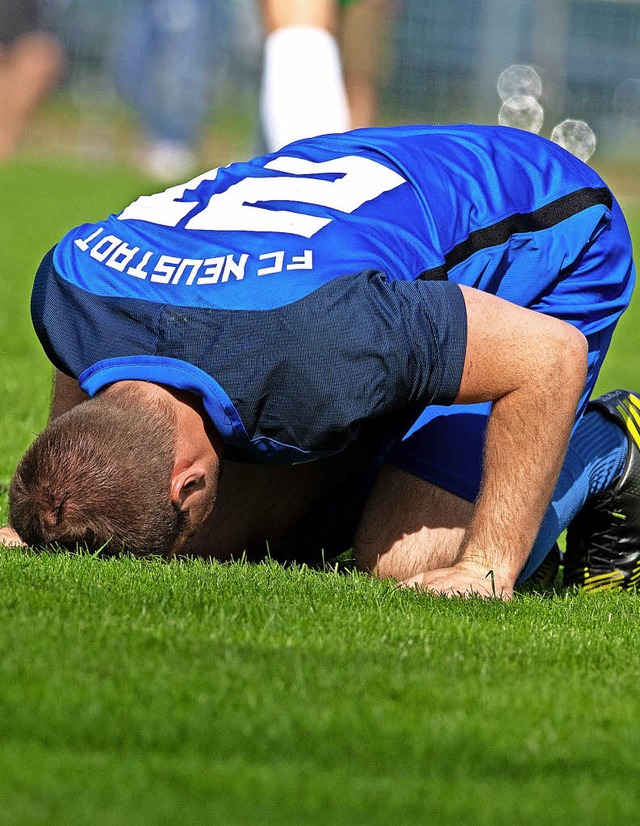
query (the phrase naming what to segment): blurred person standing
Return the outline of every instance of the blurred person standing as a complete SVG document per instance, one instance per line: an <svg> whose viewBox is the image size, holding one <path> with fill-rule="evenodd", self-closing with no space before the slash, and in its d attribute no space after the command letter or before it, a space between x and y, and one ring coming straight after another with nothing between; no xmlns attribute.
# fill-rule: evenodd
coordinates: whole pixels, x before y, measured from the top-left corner
<svg viewBox="0 0 640 826"><path fill-rule="evenodd" d="M226 44L228 25L228 5L222 0L129 0L116 40L114 56L114 79L118 93L136 111L144 135L138 155L139 166L153 177L164 180L178 179L193 172L197 164L197 150L203 124L213 98L216 63Z"/></svg>
<svg viewBox="0 0 640 826"><path fill-rule="evenodd" d="M343 0L340 4L343 10L341 16L339 30L339 41L342 58L345 84L351 119L351 127L355 129L379 125L379 87L388 59L390 44L389 29L395 10L398 5L398 0Z"/></svg>
<svg viewBox="0 0 640 826"><path fill-rule="evenodd" d="M274 151L295 140L319 134L346 131L350 128L373 125L377 114L377 83L379 68L382 63L380 52L391 0L261 0L265 38L260 102L261 124L267 151ZM339 37L347 57L344 74L341 57Z"/></svg>
<svg viewBox="0 0 640 826"><path fill-rule="evenodd" d="M41 8L36 0L0 0L0 160L9 157L19 146L31 116L40 102L53 88L61 75L64 63L63 50L56 37L46 29L42 19Z"/></svg>

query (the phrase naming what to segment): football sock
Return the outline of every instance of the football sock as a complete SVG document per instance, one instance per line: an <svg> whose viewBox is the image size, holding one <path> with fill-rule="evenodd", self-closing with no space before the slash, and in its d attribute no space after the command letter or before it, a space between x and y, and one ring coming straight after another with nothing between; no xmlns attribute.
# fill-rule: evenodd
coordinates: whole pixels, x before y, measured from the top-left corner
<svg viewBox="0 0 640 826"><path fill-rule="evenodd" d="M348 106L337 42L331 33L323 29L310 26L287 26L270 33L265 40L263 73L260 97L260 105L263 131L268 151L272 152L295 140L326 133L346 131L350 127Z"/></svg>
<svg viewBox="0 0 640 826"><path fill-rule="evenodd" d="M524 580L536 570L557 538L576 515L589 497L606 489L623 470L628 450L627 435L617 424L596 410L589 410L573 432L551 504L544 518L530 557L519 579Z"/></svg>

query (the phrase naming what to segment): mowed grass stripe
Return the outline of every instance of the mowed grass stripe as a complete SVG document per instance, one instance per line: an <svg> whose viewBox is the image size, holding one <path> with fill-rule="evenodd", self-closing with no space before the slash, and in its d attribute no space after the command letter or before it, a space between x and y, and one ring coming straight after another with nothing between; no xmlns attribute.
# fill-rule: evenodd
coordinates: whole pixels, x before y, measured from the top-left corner
<svg viewBox="0 0 640 826"><path fill-rule="evenodd" d="M87 776L88 786L78 798L74 781L55 806L68 817L81 805L96 805L107 794L121 813L145 799L152 813L168 817L180 800L194 819L228 806L228 822L242 822L243 811L278 823L278 812L298 813L315 822L347 822L348 816L383 823L393 810L473 822L479 810L499 822L521 822L518 805L537 790L522 811L574 813L593 823L632 813L638 787L636 763L638 745L634 711L638 669L635 639L640 603L631 595L545 597L521 594L512 604L449 602L393 589L357 575L326 574L268 564L259 566L100 560L64 555L28 556L14 550L3 554L0 580L1 662L0 741L13 761L40 764L43 778L59 775L58 760ZM131 766L131 784L113 783L120 764ZM32 779L36 799L50 794L36 777ZM15 807L27 805L16 788ZM625 791L614 800L607 799L616 789Z"/></svg>

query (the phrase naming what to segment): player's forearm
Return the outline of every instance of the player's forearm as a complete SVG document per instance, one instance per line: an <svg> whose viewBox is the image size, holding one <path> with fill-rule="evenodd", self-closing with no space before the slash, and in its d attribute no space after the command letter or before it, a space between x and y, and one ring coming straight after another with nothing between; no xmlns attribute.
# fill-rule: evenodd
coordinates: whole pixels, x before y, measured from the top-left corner
<svg viewBox="0 0 640 826"><path fill-rule="evenodd" d="M461 550L460 561L493 572L497 589L512 587L527 559L552 495L564 457L585 377L586 361L584 340L577 336L568 335L565 343L552 349L556 357L539 365L526 384L508 393L494 403L487 430L484 465L483 483L472 521Z"/></svg>
<svg viewBox="0 0 640 826"><path fill-rule="evenodd" d="M88 396L80 390L77 381L56 370L54 375L50 417L51 421L86 400Z"/></svg>

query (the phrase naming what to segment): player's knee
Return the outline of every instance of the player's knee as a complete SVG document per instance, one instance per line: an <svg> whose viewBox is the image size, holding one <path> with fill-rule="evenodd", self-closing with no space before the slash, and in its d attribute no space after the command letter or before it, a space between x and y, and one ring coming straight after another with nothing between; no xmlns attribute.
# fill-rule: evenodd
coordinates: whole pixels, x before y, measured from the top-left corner
<svg viewBox="0 0 640 826"><path fill-rule="evenodd" d="M369 548L354 550L355 563L357 570L380 579L391 578L398 576L397 567L394 560L390 559L387 554L383 553L378 549L374 547Z"/></svg>
<svg viewBox="0 0 640 826"><path fill-rule="evenodd" d="M580 330L567 323L554 319L555 323L553 330L553 335L549 336L548 343L555 353L554 368L556 372L563 371L569 379L574 379L581 385L586 377L588 350L588 343L586 338Z"/></svg>
<svg viewBox="0 0 640 826"><path fill-rule="evenodd" d="M380 570L379 566L380 558L380 550L369 543L357 542L354 548L354 559L356 567L359 571L371 574L375 576L380 576Z"/></svg>

